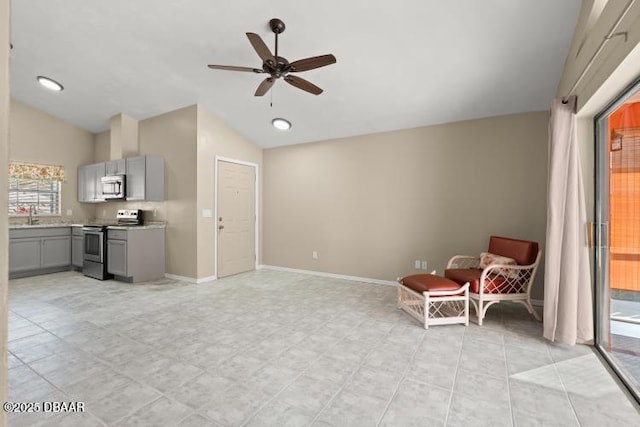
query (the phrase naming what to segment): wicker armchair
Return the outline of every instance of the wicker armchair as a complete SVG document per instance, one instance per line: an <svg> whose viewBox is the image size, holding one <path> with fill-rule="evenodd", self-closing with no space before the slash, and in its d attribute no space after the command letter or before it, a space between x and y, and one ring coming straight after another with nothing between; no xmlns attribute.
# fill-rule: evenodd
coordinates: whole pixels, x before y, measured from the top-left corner
<svg viewBox="0 0 640 427"><path fill-rule="evenodd" d="M540 317L531 304L530 292L540 260L542 251L538 249L537 242L495 236L491 236L488 251L479 257L459 255L454 256L449 260L445 272L445 277L460 284L470 283L469 297L475 309L477 316L477 323L481 325L488 309L491 305L504 301L511 301L524 305L530 314L540 321Z"/></svg>

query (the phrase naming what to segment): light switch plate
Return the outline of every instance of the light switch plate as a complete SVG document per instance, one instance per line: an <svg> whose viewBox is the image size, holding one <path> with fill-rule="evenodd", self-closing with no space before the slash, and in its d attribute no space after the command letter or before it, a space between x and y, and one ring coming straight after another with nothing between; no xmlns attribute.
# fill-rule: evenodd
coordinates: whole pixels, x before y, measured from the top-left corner
<svg viewBox="0 0 640 427"><path fill-rule="evenodd" d="M72 216L72 209L67 209L66 211L66 215L68 216Z"/></svg>
<svg viewBox="0 0 640 427"><path fill-rule="evenodd" d="M206 218L210 218L213 217L212 210L210 209L203 209L202 212L202 217Z"/></svg>

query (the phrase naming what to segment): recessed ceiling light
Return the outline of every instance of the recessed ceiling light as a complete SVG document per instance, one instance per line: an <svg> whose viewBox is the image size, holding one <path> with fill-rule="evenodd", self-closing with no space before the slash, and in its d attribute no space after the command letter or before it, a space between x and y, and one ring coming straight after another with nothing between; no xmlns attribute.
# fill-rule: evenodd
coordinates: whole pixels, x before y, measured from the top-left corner
<svg viewBox="0 0 640 427"><path fill-rule="evenodd" d="M281 130L288 130L291 128L291 124L288 120L281 118L275 118L272 120L272 124L276 129Z"/></svg>
<svg viewBox="0 0 640 427"><path fill-rule="evenodd" d="M61 84L47 77L42 76L38 76L37 81L43 86L48 89L55 91L62 91L64 88Z"/></svg>

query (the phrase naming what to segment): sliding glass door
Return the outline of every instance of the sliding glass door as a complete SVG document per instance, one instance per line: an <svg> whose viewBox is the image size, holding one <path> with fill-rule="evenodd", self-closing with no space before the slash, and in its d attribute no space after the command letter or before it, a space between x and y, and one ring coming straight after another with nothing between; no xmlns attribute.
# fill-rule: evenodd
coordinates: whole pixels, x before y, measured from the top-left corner
<svg viewBox="0 0 640 427"><path fill-rule="evenodd" d="M640 397L640 81L619 96L618 100L596 118L596 223L594 228L596 252L596 342L599 349L636 397Z"/></svg>

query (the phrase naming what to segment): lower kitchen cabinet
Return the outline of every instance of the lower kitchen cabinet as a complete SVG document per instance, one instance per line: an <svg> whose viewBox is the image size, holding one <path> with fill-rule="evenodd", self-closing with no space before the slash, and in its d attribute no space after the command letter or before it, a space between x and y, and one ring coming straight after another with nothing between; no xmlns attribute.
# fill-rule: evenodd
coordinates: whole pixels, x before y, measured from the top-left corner
<svg viewBox="0 0 640 427"><path fill-rule="evenodd" d="M107 269L108 273L124 277L128 277L127 260L127 240L119 240L107 239Z"/></svg>
<svg viewBox="0 0 640 427"><path fill-rule="evenodd" d="M146 228L142 227L114 228L109 227L107 231L107 271L118 279L134 283L159 279L164 277L165 271L165 228Z"/></svg>
<svg viewBox="0 0 640 427"><path fill-rule="evenodd" d="M21 272L39 269L41 264L41 238L38 237L34 238L9 239L9 273Z"/></svg>
<svg viewBox="0 0 640 427"><path fill-rule="evenodd" d="M71 263L73 267L83 268L84 246L84 236L83 232L82 227L72 227L71 255Z"/></svg>
<svg viewBox="0 0 640 427"><path fill-rule="evenodd" d="M59 237L50 237L42 238L41 268L48 268L68 266L71 264L71 236L61 236Z"/></svg>
<svg viewBox="0 0 640 427"><path fill-rule="evenodd" d="M49 227L39 228L33 228L11 229L9 233L9 278L21 277L51 272L68 270L71 263L71 232L70 227Z"/></svg>

